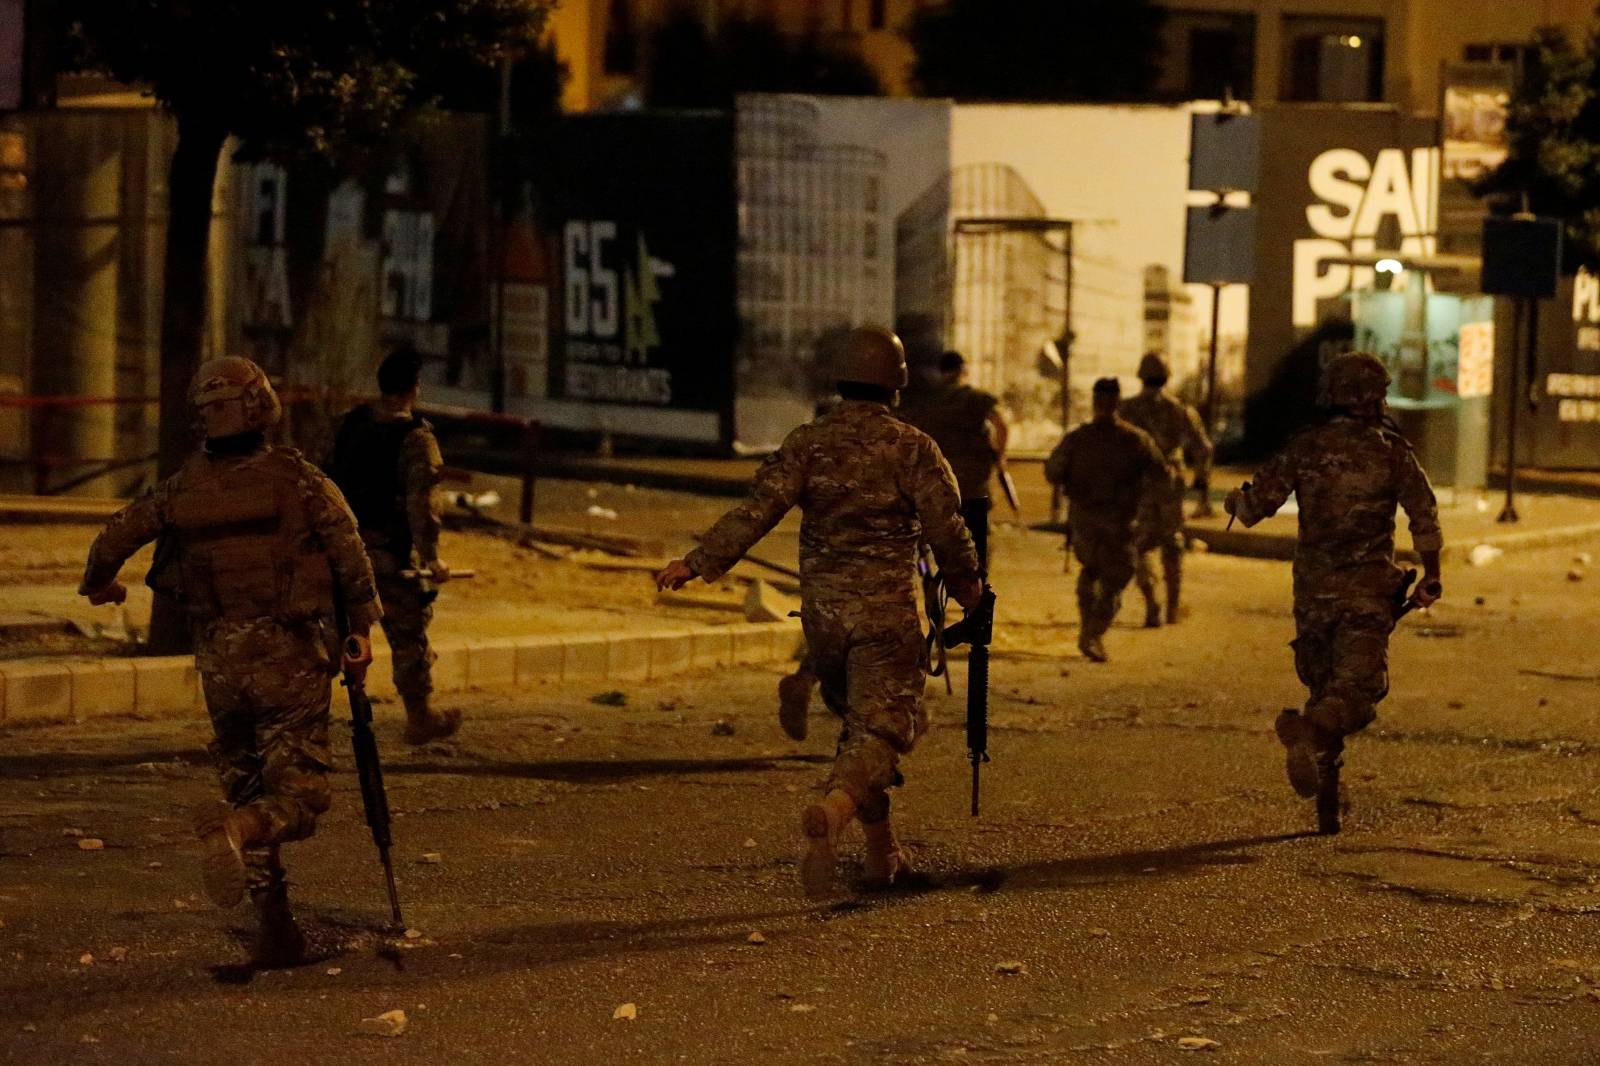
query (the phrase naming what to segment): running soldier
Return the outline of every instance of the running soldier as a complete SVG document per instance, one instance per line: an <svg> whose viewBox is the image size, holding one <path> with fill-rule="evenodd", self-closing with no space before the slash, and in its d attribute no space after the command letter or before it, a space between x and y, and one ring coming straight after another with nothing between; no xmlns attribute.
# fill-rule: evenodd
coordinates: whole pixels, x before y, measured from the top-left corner
<svg viewBox="0 0 1600 1066"><path fill-rule="evenodd" d="M379 400L352 410L341 422L326 468L355 512L385 609L382 625L391 648L393 680L406 712L405 742L416 746L453 735L460 728L461 712L453 708L441 712L431 709L433 652L427 636L438 585L450 580L450 569L438 556L442 516L436 492L443 463L431 426L413 412L420 393L421 358L413 349L403 347L390 354L378 368ZM403 576L406 570L430 576Z"/></svg>
<svg viewBox="0 0 1600 1066"><path fill-rule="evenodd" d="M1144 387L1138 395L1120 405L1120 414L1127 422L1149 434L1168 461L1169 473L1142 502L1137 522L1137 560L1135 578L1146 604L1145 627L1156 628L1163 622L1150 555L1159 552L1166 589L1166 623L1179 622L1184 540L1184 497L1188 480L1185 467L1192 471L1195 484L1205 484L1214 450L1196 409L1164 391L1171 372L1165 359L1153 351L1143 356L1137 372Z"/></svg>
<svg viewBox="0 0 1600 1066"><path fill-rule="evenodd" d="M989 495L990 483L1006 452L1009 428L996 396L967 384L966 360L959 352L947 351L941 357L938 364L941 382L937 387L909 402L897 413L900 418L928 434L935 442L956 476L962 499Z"/></svg>
<svg viewBox="0 0 1600 1066"><path fill-rule="evenodd" d="M1080 564L1076 590L1081 621L1078 648L1091 662L1109 661L1102 638L1120 611L1121 594L1135 573L1135 520L1142 498L1169 474L1166 461L1150 436L1119 418L1120 385L1116 378L1102 378L1093 387L1093 420L1069 432L1050 454L1044 467L1047 480L1060 489L1069 502L1068 523L1073 551Z"/></svg>
<svg viewBox="0 0 1600 1066"><path fill-rule="evenodd" d="M1427 608L1443 594L1440 579L1441 536L1434 493L1408 442L1385 416L1385 399L1390 379L1382 360L1369 352L1349 352L1335 357L1325 369L1319 398L1331 415L1326 422L1300 434L1262 468L1253 481L1227 495L1224 508L1247 527L1273 515L1294 492L1299 504L1299 538L1294 564L1295 666L1310 694L1303 713L1290 709L1280 713L1274 729L1286 750L1287 773L1292 787L1303 797L1319 796L1319 823L1323 833L1339 831L1337 780L1345 738L1371 724L1388 689L1387 648L1398 611L1407 604ZM1407 512L1413 545L1423 561L1424 576L1409 596L1393 553L1397 505Z"/></svg>
<svg viewBox="0 0 1600 1066"><path fill-rule="evenodd" d="M907 853L897 844L890 822L890 788L903 782L897 765L929 727L924 702L926 651L918 609L916 560L919 542L929 543L957 601L969 609L979 604L982 588L974 546L959 512L956 478L930 438L894 417L890 409L908 377L901 340L885 329L863 327L852 331L835 373L841 402L827 414L793 431L759 470L750 497L719 520L687 557L670 563L656 578L661 588L676 589L696 577L715 582L795 506L801 507L802 620L811 662L828 706L844 723L824 800L805 807L800 824L808 846L799 871L807 895L824 896L834 890L837 838L852 819L860 819L866 837L865 880L870 887L885 887L909 869Z"/></svg>
<svg viewBox="0 0 1600 1066"><path fill-rule="evenodd" d="M152 491L119 511L93 543L79 593L94 603L121 602L127 593L116 579L122 564L144 544L160 539L148 583L186 605L195 634L196 663L215 736L210 746L228 803L203 812L196 822L203 848L202 879L212 901L231 907L249 890L259 923L251 961L260 968L303 962L305 941L289 909L280 845L309 838L330 804L328 736L332 678L341 665L341 638L335 630L336 603L361 653L343 659L343 668L361 677L371 660L368 629L382 614L371 570L349 509L333 483L292 449L267 445L264 433L280 420L281 406L264 373L250 360L231 356L203 364L188 390L207 437L202 451Z"/></svg>

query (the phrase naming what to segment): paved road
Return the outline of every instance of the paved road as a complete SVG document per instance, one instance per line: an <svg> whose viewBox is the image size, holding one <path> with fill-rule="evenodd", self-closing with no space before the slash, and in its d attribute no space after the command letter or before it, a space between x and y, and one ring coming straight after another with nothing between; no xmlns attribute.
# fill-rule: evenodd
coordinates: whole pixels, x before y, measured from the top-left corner
<svg viewBox="0 0 1600 1066"><path fill-rule="evenodd" d="M1592 581L1568 582L1569 551L1537 553L1447 576L1448 603L1397 635L1394 690L1378 726L1351 745L1347 774L1353 805L1343 837L1305 837L1312 813L1284 785L1270 720L1299 698L1289 661L1286 565L1191 556L1195 614L1173 631L1114 630L1110 666L1078 659L1069 594L1052 541L1010 530L998 539L1003 629L994 665L996 729L983 818L967 817L959 700L937 697L938 729L912 759L896 809L926 875L912 890L815 906L796 896L794 815L820 781L831 740L821 717L806 745L784 742L770 718L775 671L734 672L632 688L624 708L591 704L592 689L558 687L474 701L459 745L402 753L393 714L384 712L402 886L415 939L385 936L381 888L346 771L322 834L288 853L297 896L321 957L298 972L253 974L217 964L238 958L245 913L216 913L196 897L185 808L212 795L202 723L121 722L0 734L0 1063L220 1063L1171 1063L1192 1055L1231 1063L1594 1063L1600 1055L1600 714ZM361 1018L404 1009L410 1029L394 1040L359 1034ZM105 840L104 850L82 851L70 831ZM1186 1037L1221 1045L1185 1052ZM638 1019L612 1020L630 1002Z"/></svg>

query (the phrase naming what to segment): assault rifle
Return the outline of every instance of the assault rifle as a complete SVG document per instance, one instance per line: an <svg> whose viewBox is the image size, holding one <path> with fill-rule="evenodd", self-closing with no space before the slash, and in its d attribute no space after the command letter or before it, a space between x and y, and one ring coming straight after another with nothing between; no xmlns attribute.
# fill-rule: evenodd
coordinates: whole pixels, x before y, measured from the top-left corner
<svg viewBox="0 0 1600 1066"><path fill-rule="evenodd" d="M962 502L962 511L973 539L985 583L979 605L959 622L943 630L942 643L946 648L968 645L966 740L972 769L971 813L975 818L980 812L981 765L988 761L988 707L989 647L992 637L995 594L986 579L988 567L988 517L991 501L986 497L976 497Z"/></svg>
<svg viewBox="0 0 1600 1066"><path fill-rule="evenodd" d="M340 681L346 689L351 709L352 744L366 819L383 868L394 926L399 930L404 927L390 852L392 845L391 818L373 724L372 706L364 687L364 682L348 670ZM359 645L350 632L342 608L336 613L342 649L351 656L359 654Z"/></svg>

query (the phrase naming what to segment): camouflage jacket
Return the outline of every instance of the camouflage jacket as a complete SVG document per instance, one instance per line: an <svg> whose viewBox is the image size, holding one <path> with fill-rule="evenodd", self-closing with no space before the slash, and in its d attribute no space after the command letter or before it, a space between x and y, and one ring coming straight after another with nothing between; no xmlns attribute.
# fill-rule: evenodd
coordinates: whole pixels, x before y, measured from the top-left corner
<svg viewBox="0 0 1600 1066"><path fill-rule="evenodd" d="M382 615L371 566L349 509L335 484L292 449L263 445L242 454L195 455L178 472L116 513L91 546L80 594L110 584L126 560L146 544L162 537L174 557L152 569L149 581L178 596L202 624L224 617L234 626L265 620L328 616L336 595L353 625L370 625Z"/></svg>
<svg viewBox="0 0 1600 1066"><path fill-rule="evenodd" d="M1162 483L1168 476L1169 469L1165 458L1148 434L1117 417L1110 420L1085 423L1068 433L1052 452L1045 463L1045 478L1062 489L1069 501L1071 513L1075 518L1132 523L1144 494Z"/></svg>
<svg viewBox="0 0 1600 1066"><path fill-rule="evenodd" d="M1408 442L1399 433L1378 422L1340 416L1298 435L1259 471L1253 481L1243 489L1236 517L1248 527L1277 512L1292 492L1298 497L1299 539L1295 561L1296 594L1333 595L1345 592L1376 595L1392 593L1395 580L1394 547L1397 505L1407 512L1414 549L1420 552L1440 551L1442 543L1435 495Z"/></svg>
<svg viewBox="0 0 1600 1066"><path fill-rule="evenodd" d="M934 440L955 474L963 498L986 495L997 457L989 432L988 416L998 407L998 400L991 394L966 385L947 385L909 399L904 407L894 412L898 417L926 433Z"/></svg>
<svg viewBox="0 0 1600 1066"><path fill-rule="evenodd" d="M895 418L885 405L843 400L829 413L794 430L758 471L750 496L717 522L687 559L689 566L707 580L717 580L797 505L802 509L800 556L803 596L811 601L876 599L915 602L917 545L925 539L946 575L956 581L978 574L978 558L959 510L959 493L952 472L929 436Z"/></svg>
<svg viewBox="0 0 1600 1066"><path fill-rule="evenodd" d="M1168 461L1181 470L1184 463L1199 478L1208 477L1213 453L1213 446L1204 428L1198 413L1192 406L1163 391L1146 391L1120 404L1118 413L1125 421L1149 434Z"/></svg>

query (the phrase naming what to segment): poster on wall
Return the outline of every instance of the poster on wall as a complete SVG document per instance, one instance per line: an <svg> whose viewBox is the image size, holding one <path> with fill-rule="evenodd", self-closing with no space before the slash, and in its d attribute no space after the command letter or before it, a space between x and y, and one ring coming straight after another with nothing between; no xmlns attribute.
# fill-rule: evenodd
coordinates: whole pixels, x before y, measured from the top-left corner
<svg viewBox="0 0 1600 1066"><path fill-rule="evenodd" d="M553 250L558 282L549 315L553 321L548 352L548 400L510 404L559 425L710 444L730 442L733 393L735 221L732 119L714 114L658 113L571 116L562 122L540 154L537 220L544 242Z"/></svg>
<svg viewBox="0 0 1600 1066"><path fill-rule="evenodd" d="M1583 267L1574 277L1562 278L1555 299L1540 301L1538 357L1533 391L1539 402L1519 420L1519 459L1529 465L1560 469L1594 469L1596 455L1600 455L1600 277ZM1497 369L1508 394L1509 358ZM1507 315L1511 301L1502 300L1502 315ZM1510 322L1501 323L1510 337Z"/></svg>
<svg viewBox="0 0 1600 1066"><path fill-rule="evenodd" d="M739 97L737 109L738 237L738 314L736 444L743 451L773 449L793 427L808 420L834 390L828 370L836 346L849 329L862 324L898 328L916 365L936 358L942 344L943 312L935 293L914 289L920 279L905 279L903 264L942 253L947 222L941 203L926 207L949 171L950 105L940 102L760 94Z"/></svg>
<svg viewBox="0 0 1600 1066"><path fill-rule="evenodd" d="M1130 389L1141 354L1152 349L1165 355L1172 367L1171 388L1192 400L1198 400L1211 311L1207 289L1183 284L1191 115L1189 107L971 105L954 109L951 167L942 189L953 227L983 217L1048 219L1070 224L1071 256L1070 350L1063 342L1068 320L1066 228L1048 234L979 231L953 237L942 284L949 301L948 339L970 357L979 384L1001 396L1014 423L1016 447L1038 450L1053 446L1062 428L1059 372L1039 355L1048 342L1069 355L1072 420L1087 418L1091 385L1096 377L1119 376ZM1229 356L1242 348L1244 299L1225 303L1221 365L1224 388L1229 384Z"/></svg>

